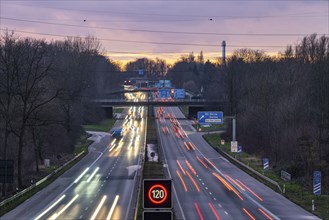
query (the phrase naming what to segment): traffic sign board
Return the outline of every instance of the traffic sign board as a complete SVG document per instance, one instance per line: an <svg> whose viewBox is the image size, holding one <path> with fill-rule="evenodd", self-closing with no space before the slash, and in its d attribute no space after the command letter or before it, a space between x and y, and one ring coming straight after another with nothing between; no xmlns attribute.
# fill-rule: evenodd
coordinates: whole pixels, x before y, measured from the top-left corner
<svg viewBox="0 0 329 220"><path fill-rule="evenodd" d="M174 98L178 99L182 98L183 100L185 97L185 89L174 89Z"/></svg>
<svg viewBox="0 0 329 220"><path fill-rule="evenodd" d="M237 152L238 154L242 153L242 147L243 146L239 145L237 147Z"/></svg>
<svg viewBox="0 0 329 220"><path fill-rule="evenodd" d="M321 195L321 171L314 171L313 178L313 194L316 195Z"/></svg>
<svg viewBox="0 0 329 220"><path fill-rule="evenodd" d="M238 142L236 141L231 141L231 152L237 152L238 150Z"/></svg>
<svg viewBox="0 0 329 220"><path fill-rule="evenodd" d="M172 199L171 192L172 184L171 180L146 179L145 178L144 183L143 204L145 209L151 208L152 209L171 209L172 207Z"/></svg>
<svg viewBox="0 0 329 220"><path fill-rule="evenodd" d="M201 124L223 124L223 112L219 111L211 112L212 111L207 111L205 112L198 112L198 123Z"/></svg>
<svg viewBox="0 0 329 220"><path fill-rule="evenodd" d="M158 97L161 98L169 98L170 96L170 90L168 89L162 89L158 91Z"/></svg>
<svg viewBox="0 0 329 220"><path fill-rule="evenodd" d="M263 166L264 170L268 170L269 168L269 159L267 158L263 158Z"/></svg>
<svg viewBox="0 0 329 220"><path fill-rule="evenodd" d="M155 220L153 219L162 220L172 220L173 218L173 216L172 211L144 211L143 214L143 220Z"/></svg>

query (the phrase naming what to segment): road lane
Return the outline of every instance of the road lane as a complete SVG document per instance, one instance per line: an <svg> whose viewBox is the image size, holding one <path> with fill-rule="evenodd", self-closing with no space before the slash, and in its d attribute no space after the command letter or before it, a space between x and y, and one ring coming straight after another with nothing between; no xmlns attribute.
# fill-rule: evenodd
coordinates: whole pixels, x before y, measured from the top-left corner
<svg viewBox="0 0 329 220"><path fill-rule="evenodd" d="M145 143L145 121L146 111L141 112L143 119L130 119L133 123L126 123L126 131L121 143L117 140L115 144L111 145L113 140L111 136L105 135L100 138L96 137L96 142L90 146L90 150L89 154L68 171L39 193L15 209L3 216L2 219L34 219L47 210L40 219L88 219L92 217L106 219L112 209L112 219L129 219L133 218L133 212L136 201L136 195L132 196L136 190L140 176L136 175L141 163L140 156L142 154ZM125 121L117 121L114 127L121 127ZM73 182L89 167L89 168L77 183ZM66 196L54 206L51 207L62 195ZM88 180L94 172L94 174L88 183ZM118 202L113 206L114 201ZM141 127L136 130L135 127ZM132 124L133 128L129 128ZM101 201L103 202L100 206Z"/></svg>
<svg viewBox="0 0 329 220"><path fill-rule="evenodd" d="M169 170L173 177L174 186L176 186L179 202L187 219L194 219L198 218L211 219L216 219L215 210L221 219L250 219L254 218L259 219L296 219L296 215L300 219L319 219L314 216L267 187L243 172L222 157L210 146L205 142L200 134L188 131L189 135L183 139L177 137L174 133L172 124L178 123L181 131L183 127L192 130L187 120L182 120L177 122L172 118L170 123L170 119L158 121L158 130L162 131L161 127L166 126L170 127L170 134L164 134L160 131L159 135L163 150L167 160ZM184 161L187 160L196 173L196 180L201 192L196 191L195 184L187 177L183 174L182 170L188 170L192 173ZM164 109L166 117L168 113L172 116L177 114L181 118L182 114L178 108L173 107ZM184 139L186 142L191 141L196 149L195 152L190 146L190 151L184 144ZM186 192L181 179L177 175L173 175L178 169L182 178L185 182L188 192ZM177 164L176 160L180 161L181 167Z"/></svg>

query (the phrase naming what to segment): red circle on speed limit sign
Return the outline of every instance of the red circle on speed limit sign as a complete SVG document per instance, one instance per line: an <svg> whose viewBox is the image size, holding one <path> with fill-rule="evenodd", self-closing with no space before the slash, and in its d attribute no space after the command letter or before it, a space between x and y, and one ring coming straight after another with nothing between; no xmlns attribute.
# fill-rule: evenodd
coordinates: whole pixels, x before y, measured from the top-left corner
<svg viewBox="0 0 329 220"><path fill-rule="evenodd" d="M172 185L171 180L151 179L145 179L144 182L144 193L143 200L144 208L148 209L149 208L161 208L168 209L172 208L171 183Z"/></svg>
<svg viewBox="0 0 329 220"><path fill-rule="evenodd" d="M149 189L148 193L148 196L151 202L155 204L160 204L166 201L168 195L167 191L165 187L159 184L155 185L154 185Z"/></svg>

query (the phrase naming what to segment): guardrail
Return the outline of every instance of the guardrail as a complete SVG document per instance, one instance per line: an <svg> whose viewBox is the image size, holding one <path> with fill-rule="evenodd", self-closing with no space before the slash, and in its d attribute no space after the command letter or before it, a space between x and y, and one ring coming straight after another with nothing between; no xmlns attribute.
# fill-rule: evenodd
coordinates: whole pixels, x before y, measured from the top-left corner
<svg viewBox="0 0 329 220"><path fill-rule="evenodd" d="M244 169L245 169L251 172L259 177L264 180L268 182L278 188L281 193L283 193L283 192L279 184L275 181L263 175L257 171L246 165L238 160L234 158L230 155L221 149L216 147L216 151L218 152L226 158L232 162L236 164Z"/></svg>
<svg viewBox="0 0 329 220"><path fill-rule="evenodd" d="M81 156L81 155L85 153L85 151L82 151L72 159L68 161L64 164L55 170L47 176L40 180L34 184L23 190L19 192L13 196L6 199L0 203L0 208L6 205L16 199L22 196L26 193L30 191L39 185L46 181L52 177L70 163L72 162Z"/></svg>

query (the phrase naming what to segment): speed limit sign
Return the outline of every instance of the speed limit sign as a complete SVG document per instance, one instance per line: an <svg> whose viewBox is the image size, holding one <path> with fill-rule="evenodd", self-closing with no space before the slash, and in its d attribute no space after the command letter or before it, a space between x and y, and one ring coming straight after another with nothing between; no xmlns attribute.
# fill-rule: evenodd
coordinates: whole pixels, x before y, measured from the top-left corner
<svg viewBox="0 0 329 220"><path fill-rule="evenodd" d="M156 209L171 209L172 207L172 199L171 192L172 184L171 180L155 179L145 179L144 182L143 203L145 209L149 208Z"/></svg>

